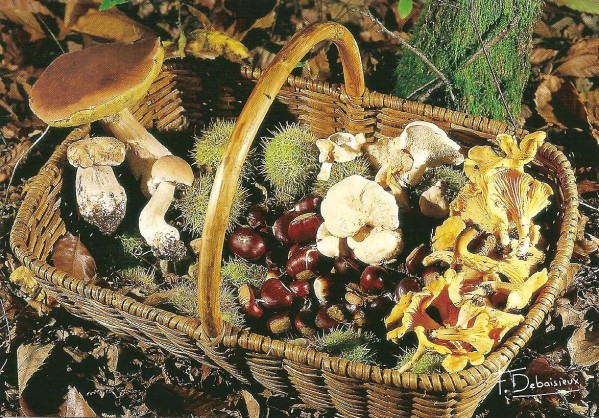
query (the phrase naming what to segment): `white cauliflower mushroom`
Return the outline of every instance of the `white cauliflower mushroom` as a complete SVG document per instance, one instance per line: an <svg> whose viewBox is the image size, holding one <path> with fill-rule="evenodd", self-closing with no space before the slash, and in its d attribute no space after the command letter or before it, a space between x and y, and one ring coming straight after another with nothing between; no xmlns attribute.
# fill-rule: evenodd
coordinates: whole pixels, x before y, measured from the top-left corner
<svg viewBox="0 0 599 418"><path fill-rule="evenodd" d="M339 255L339 251L346 245L354 252L354 256L359 260L368 264L379 264L392 261L403 249L403 243L399 220L399 208L394 197L375 182L358 175L354 175L344 179L330 188L321 205L321 214L324 221L319 229L317 239L317 248L323 255L334 256Z"/></svg>

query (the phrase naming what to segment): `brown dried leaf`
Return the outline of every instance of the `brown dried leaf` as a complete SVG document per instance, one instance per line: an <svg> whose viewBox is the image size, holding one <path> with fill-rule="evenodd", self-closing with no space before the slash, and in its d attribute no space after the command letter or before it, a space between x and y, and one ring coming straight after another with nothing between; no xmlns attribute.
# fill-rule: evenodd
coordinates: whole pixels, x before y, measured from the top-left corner
<svg viewBox="0 0 599 418"><path fill-rule="evenodd" d="M68 392L65 396L65 401L59 408L59 416L64 417L95 417L99 415L92 409L84 398L75 387L69 386Z"/></svg>
<svg viewBox="0 0 599 418"><path fill-rule="evenodd" d="M535 101L539 115L544 118L546 122L556 125L562 128L575 128L590 129L587 112L573 83L567 80L551 75L544 75L535 93Z"/></svg>
<svg viewBox="0 0 599 418"><path fill-rule="evenodd" d="M569 340L567 346L572 361L579 366L584 367L589 367L599 362L599 330L595 329L591 330L591 324L585 322L575 331Z"/></svg>
<svg viewBox="0 0 599 418"><path fill-rule="evenodd" d="M72 276L81 280L88 281L92 280L96 274L96 265L95 260L81 241L80 238L69 233L58 240L54 246L52 253L52 260L56 268L66 272Z"/></svg>
<svg viewBox="0 0 599 418"><path fill-rule="evenodd" d="M119 42L130 43L145 37L150 37L155 36L152 30L138 23L127 16L116 8L112 8L105 11L101 11L94 9L90 9L73 24L70 28L74 31L94 36Z"/></svg>
<svg viewBox="0 0 599 418"><path fill-rule="evenodd" d="M260 413L260 405L253 395L249 392L243 389L242 393L247 409L249 418L260 418L261 414Z"/></svg>
<svg viewBox="0 0 599 418"><path fill-rule="evenodd" d="M599 57L596 52L593 54L580 55L572 57L555 69L554 74L565 76L578 77L593 77L599 75Z"/></svg>
<svg viewBox="0 0 599 418"><path fill-rule="evenodd" d="M579 194L591 193L599 191L599 183L596 183L598 182L586 179L581 181L577 184L577 189Z"/></svg>
<svg viewBox="0 0 599 418"><path fill-rule="evenodd" d="M549 49L540 47L532 48L529 59L532 65L538 65L547 61L553 58L558 54L558 50Z"/></svg>
<svg viewBox="0 0 599 418"><path fill-rule="evenodd" d="M36 17L36 14L55 17L43 4L36 0L2 0L2 4L0 7L0 17L22 26L25 31L29 33L31 37L31 42L45 37L46 35L40 23ZM60 26L62 22L58 19L57 20Z"/></svg>
<svg viewBox="0 0 599 418"><path fill-rule="evenodd" d="M556 300L555 310L556 316L562 317L561 318L563 328L570 326L574 326L579 327L583 323L585 314L587 312L579 310L576 306L573 306L568 298L562 297Z"/></svg>
<svg viewBox="0 0 599 418"><path fill-rule="evenodd" d="M326 52L328 48L321 48L319 52L311 58L304 63L302 70L302 76L313 79L321 80L325 80L325 81L330 79L331 73L328 58Z"/></svg>
<svg viewBox="0 0 599 418"><path fill-rule="evenodd" d="M7 151L7 152L0 156L0 183L6 181L10 176L17 162L26 155L31 145L31 141L27 140L23 140Z"/></svg>
<svg viewBox="0 0 599 418"><path fill-rule="evenodd" d="M19 395L21 395L32 375L37 372L48 357L55 344L51 343L46 345L32 344L25 344L20 346L17 350L17 367L18 381Z"/></svg>

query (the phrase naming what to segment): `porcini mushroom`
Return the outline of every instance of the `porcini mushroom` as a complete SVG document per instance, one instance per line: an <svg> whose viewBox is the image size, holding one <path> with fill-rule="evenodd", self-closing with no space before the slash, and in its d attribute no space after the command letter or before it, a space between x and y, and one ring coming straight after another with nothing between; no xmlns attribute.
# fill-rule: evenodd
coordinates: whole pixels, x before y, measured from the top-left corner
<svg viewBox="0 0 599 418"><path fill-rule="evenodd" d="M436 125L432 123L421 121L418 121L407 124L398 139L398 146L409 153L413 160L413 164L410 170L403 176L407 184L414 185L418 183L427 169L446 164L456 165L460 164L464 161L464 157L460 151L460 147L457 143L450 139L444 131Z"/></svg>
<svg viewBox="0 0 599 418"><path fill-rule="evenodd" d="M177 183L188 186L192 184L194 177L190 166L183 160L177 156L167 155L155 162L152 168L149 183L149 192L153 195L140 213L139 222L140 232L158 259L179 260L185 253L185 246L180 240L179 230L165 222L164 217L172 202Z"/></svg>
<svg viewBox="0 0 599 418"><path fill-rule="evenodd" d="M41 75L31 89L29 102L32 110L38 117L51 126L66 127L99 121L104 128L127 146L126 158L135 178L141 180L141 190L147 196L151 195L149 182L152 178L152 167L157 160L172 154L132 116L128 108L144 96L152 82L161 70L164 55L164 51L158 38L148 38L132 44L104 44L62 55L52 62ZM171 197L159 203L156 197L151 205L152 210L159 210L173 199ZM189 167L187 163L181 159L180 163ZM171 231L173 237L179 235Z"/></svg>
<svg viewBox="0 0 599 418"><path fill-rule="evenodd" d="M334 245L334 240L330 237L325 241L326 231L332 236L346 241L350 248L354 248L355 257L366 263L377 264L390 261L404 249L399 224L399 209L393 196L376 183L358 175L354 175L346 178L330 188L321 204L321 212L324 222L321 226L321 248L325 249L325 243ZM334 250L326 249L328 253L335 254ZM385 241L383 246L379 240Z"/></svg>
<svg viewBox="0 0 599 418"><path fill-rule="evenodd" d="M71 144L67 151L67 158L72 165L77 168L76 177L76 197L79 213L85 221L97 227L103 234L112 234L117 229L124 217L126 208L127 198L124 188L119 184L111 167L118 165L125 160L125 146L116 139L108 137L97 137L92 139L84 139Z"/></svg>
<svg viewBox="0 0 599 418"><path fill-rule="evenodd" d="M97 121L116 138L127 144L127 160L135 179L142 179L142 191L149 196L146 183L150 178L152 164L161 157L172 153L158 141L134 117L127 108L143 97L154 79L160 72L164 56L164 52L157 38L148 38L132 44L104 44L61 55L48 66L31 89L29 101L32 111L48 125L60 127L69 127Z"/></svg>

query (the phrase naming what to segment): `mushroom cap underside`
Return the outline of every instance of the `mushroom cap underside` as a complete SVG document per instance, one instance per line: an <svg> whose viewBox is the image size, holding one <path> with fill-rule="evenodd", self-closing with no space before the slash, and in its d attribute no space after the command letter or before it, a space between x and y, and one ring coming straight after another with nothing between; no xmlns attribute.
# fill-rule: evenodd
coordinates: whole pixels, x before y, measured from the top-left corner
<svg viewBox="0 0 599 418"><path fill-rule="evenodd" d="M59 56L42 74L32 88L30 95L30 108L42 120L52 126L65 127L74 126L92 122L117 113L125 109L141 99L161 69L164 53L158 38L148 38L132 44L123 44L117 43L100 45Z"/></svg>

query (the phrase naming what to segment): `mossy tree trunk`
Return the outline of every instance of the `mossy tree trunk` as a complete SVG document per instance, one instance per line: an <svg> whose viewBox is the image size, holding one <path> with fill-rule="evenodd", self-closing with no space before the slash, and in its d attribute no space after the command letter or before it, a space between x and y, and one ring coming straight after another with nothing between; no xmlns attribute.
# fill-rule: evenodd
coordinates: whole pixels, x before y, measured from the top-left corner
<svg viewBox="0 0 599 418"><path fill-rule="evenodd" d="M530 73L529 57L532 30L541 10L543 0L427 0L412 35L411 44L421 51L451 81L457 102L452 102L447 95L447 106L474 114L505 120L510 120L510 112L515 118L519 114L523 90ZM397 64L395 94L401 97L407 97L428 83L432 85L437 77L420 57L406 50ZM487 54L482 53L481 37L486 47ZM501 89L504 101L499 93L497 86ZM441 89L447 89L444 84Z"/></svg>

